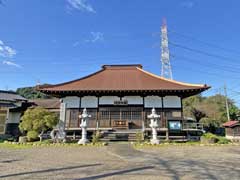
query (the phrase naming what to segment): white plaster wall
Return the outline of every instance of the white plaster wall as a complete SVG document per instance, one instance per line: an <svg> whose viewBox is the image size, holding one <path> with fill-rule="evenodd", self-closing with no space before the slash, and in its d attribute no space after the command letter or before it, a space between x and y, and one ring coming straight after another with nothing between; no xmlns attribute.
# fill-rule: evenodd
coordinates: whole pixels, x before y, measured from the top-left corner
<svg viewBox="0 0 240 180"><path fill-rule="evenodd" d="M79 108L80 100L80 98L76 96L68 96L62 99L64 104L65 102L67 107L68 108Z"/></svg>
<svg viewBox="0 0 240 180"><path fill-rule="evenodd" d="M21 114L22 113L16 112L9 112L9 114L8 118L7 123L19 123L20 122Z"/></svg>
<svg viewBox="0 0 240 180"><path fill-rule="evenodd" d="M143 104L143 98L139 96L126 96L121 99L123 100L127 100L128 102L128 104Z"/></svg>
<svg viewBox="0 0 240 180"><path fill-rule="evenodd" d="M166 96L163 98L164 104L164 108L181 108L181 98L177 96Z"/></svg>
<svg viewBox="0 0 240 180"><path fill-rule="evenodd" d="M103 96L99 98L99 104L103 105L110 104L108 105L113 105L114 103L114 101L119 101L120 99L120 97L114 96Z"/></svg>
<svg viewBox="0 0 240 180"><path fill-rule="evenodd" d="M144 107L149 108L154 108L152 107L157 108L161 108L162 106L162 101L161 97L157 96L148 96L144 98L144 103L145 101Z"/></svg>
<svg viewBox="0 0 240 180"><path fill-rule="evenodd" d="M85 96L81 98L81 107L84 108L97 108L98 106L98 101L97 97L93 96Z"/></svg>

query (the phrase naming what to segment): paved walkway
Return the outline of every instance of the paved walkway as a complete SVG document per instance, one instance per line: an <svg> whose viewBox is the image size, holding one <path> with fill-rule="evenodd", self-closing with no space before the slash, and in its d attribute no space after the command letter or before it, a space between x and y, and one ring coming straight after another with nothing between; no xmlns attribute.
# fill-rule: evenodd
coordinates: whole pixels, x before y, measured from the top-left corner
<svg viewBox="0 0 240 180"><path fill-rule="evenodd" d="M129 162L134 163L139 166L144 164L147 167L151 167L152 175L158 176L163 175L162 178L179 179L228 179L230 174L232 179L240 180L240 150L239 146L237 147L201 147L197 146L193 147L189 147L173 146L158 148L157 147L153 148L138 150L134 149L130 144L111 144L108 148L109 152L118 157L124 160ZM137 173L144 175L146 172L142 171ZM237 153L236 156L232 156L232 152Z"/></svg>
<svg viewBox="0 0 240 180"><path fill-rule="evenodd" d="M178 146L172 146L149 148L138 150L133 149L130 144L124 143L117 143L104 147L42 147L27 149L14 149L0 148L0 179L14 180L23 179L54 179L58 180L73 179L87 180L96 179L105 179L109 180L116 179L130 180L135 179L141 180L156 179L181 179L185 180L198 179L223 179L240 180L240 150L239 146L211 146L207 147L195 146L188 146L184 147Z"/></svg>

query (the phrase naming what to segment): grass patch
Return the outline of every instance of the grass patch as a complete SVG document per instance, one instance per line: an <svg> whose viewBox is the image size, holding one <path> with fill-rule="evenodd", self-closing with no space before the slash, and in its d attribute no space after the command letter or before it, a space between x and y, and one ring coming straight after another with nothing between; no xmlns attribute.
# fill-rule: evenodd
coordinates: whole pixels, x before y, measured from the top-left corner
<svg viewBox="0 0 240 180"><path fill-rule="evenodd" d="M98 143L89 143L85 145L80 145L75 142L61 143L53 143L49 140L45 140L41 142L40 141L34 142L21 143L5 141L2 143L0 143L0 148L4 148L21 149L31 148L48 147L78 147L82 146L87 147L98 147L105 146L108 144L100 142Z"/></svg>
<svg viewBox="0 0 240 180"><path fill-rule="evenodd" d="M21 144L13 144L7 143L3 142L5 143L0 143L0 148L4 148L15 149L25 149L33 147L31 145Z"/></svg>
<svg viewBox="0 0 240 180"><path fill-rule="evenodd" d="M153 145L149 142L138 143L134 143L133 146L137 148L144 148L159 147L174 146L198 146L202 143L194 141L182 142L173 142L175 141L170 142L162 141L164 142L160 142L160 144L155 144Z"/></svg>
<svg viewBox="0 0 240 180"><path fill-rule="evenodd" d="M177 142L171 141L173 142L160 141L160 144L156 145L152 145L151 143L147 141L140 143L133 143L133 146L136 148L153 148L173 146L213 146L230 145L240 145L240 144L232 143L224 137L218 136L217 135L218 141L215 143L203 143L199 141L193 141L181 142Z"/></svg>

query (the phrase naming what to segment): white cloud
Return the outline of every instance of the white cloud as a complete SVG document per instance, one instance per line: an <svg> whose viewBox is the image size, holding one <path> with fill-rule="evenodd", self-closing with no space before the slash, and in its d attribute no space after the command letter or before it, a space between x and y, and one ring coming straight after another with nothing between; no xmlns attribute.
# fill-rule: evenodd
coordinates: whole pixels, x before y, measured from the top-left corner
<svg viewBox="0 0 240 180"><path fill-rule="evenodd" d="M16 55L16 50L15 50L8 46L5 46L5 50L7 55L11 57L15 55Z"/></svg>
<svg viewBox="0 0 240 180"><path fill-rule="evenodd" d="M91 38L87 40L86 41L86 42L90 42L94 43L98 41L103 41L104 40L104 36L103 33L99 32L91 32Z"/></svg>
<svg viewBox="0 0 240 180"><path fill-rule="evenodd" d="M15 50L12 48L4 44L3 41L0 40L0 56L5 57L12 57L16 55L16 50Z"/></svg>
<svg viewBox="0 0 240 180"><path fill-rule="evenodd" d="M188 9L193 8L194 4L195 5L193 1L185 1L181 3L181 6L185 8L190 8Z"/></svg>
<svg viewBox="0 0 240 180"><path fill-rule="evenodd" d="M68 4L68 8L72 9L76 9L82 11L84 11L92 13L96 13L96 12L93 8L87 1L88 0L67 0Z"/></svg>
<svg viewBox="0 0 240 180"><path fill-rule="evenodd" d="M7 60L6 60L2 62L2 64L10 66L13 66L18 68L22 68L22 66L11 61Z"/></svg>

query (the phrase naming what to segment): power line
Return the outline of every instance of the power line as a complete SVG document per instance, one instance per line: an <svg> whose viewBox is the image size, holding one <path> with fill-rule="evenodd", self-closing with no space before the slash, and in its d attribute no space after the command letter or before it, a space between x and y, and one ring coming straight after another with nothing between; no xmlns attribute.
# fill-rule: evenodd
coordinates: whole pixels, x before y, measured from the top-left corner
<svg viewBox="0 0 240 180"><path fill-rule="evenodd" d="M223 56L222 56L215 54L209 53L201 50L190 48L189 47L174 43L170 42L169 43L169 44L175 47L181 48L186 50L200 54L211 57L219 59L226 61L232 60L233 61L238 61L240 60L230 58Z"/></svg>
<svg viewBox="0 0 240 180"><path fill-rule="evenodd" d="M210 47L211 47L222 50L228 52L234 53L240 55L240 52L236 50L223 47L220 46L212 43L201 40L192 36L187 35L177 32L174 30L169 30L169 32L181 37L183 37L183 38L198 42L202 44L204 44Z"/></svg>
<svg viewBox="0 0 240 180"><path fill-rule="evenodd" d="M219 77L217 78L222 77L227 77L233 79L239 80L239 78L235 77L227 76L222 73L217 73L209 72L206 70L207 71L201 70L202 68L201 69L197 69L197 70L191 67L182 65L181 66L186 68L177 69L178 72L179 70L182 71L186 72L187 71L190 73L191 72L191 75L193 75L193 73L201 73L201 75L206 76L210 77L209 76L209 75L212 76ZM172 66L173 68L177 68L177 66L173 65ZM188 71L191 70L192 70L192 71Z"/></svg>
<svg viewBox="0 0 240 180"><path fill-rule="evenodd" d="M190 63L194 63L195 62L199 64L197 65L202 65L208 67L213 67L213 69L218 69L222 71L222 70L228 72L235 73L239 74L240 72L240 68L234 67L230 67L223 65L210 62L203 62L202 60L192 59L194 58L189 58L185 56L172 55L174 56L172 57L176 57L182 60L184 60Z"/></svg>

